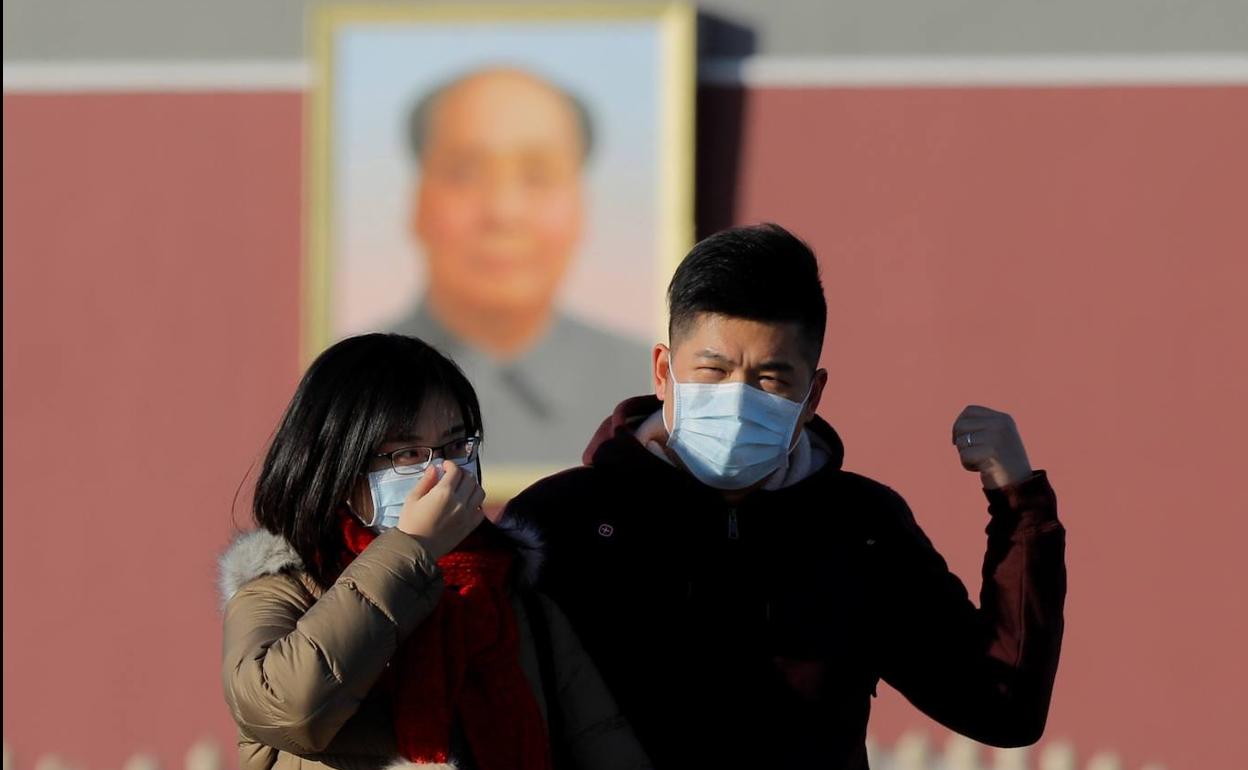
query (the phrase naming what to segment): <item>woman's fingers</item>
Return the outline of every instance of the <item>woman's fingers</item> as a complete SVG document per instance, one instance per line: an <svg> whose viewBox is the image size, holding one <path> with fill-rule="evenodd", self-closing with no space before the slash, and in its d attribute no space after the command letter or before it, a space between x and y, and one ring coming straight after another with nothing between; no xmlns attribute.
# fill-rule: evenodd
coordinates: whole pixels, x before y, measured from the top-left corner
<svg viewBox="0 0 1248 770"><path fill-rule="evenodd" d="M465 501L474 488L478 488L478 482L474 475L461 466L455 464L454 462L448 460L443 463L447 470L448 475L453 473L455 486L454 491L455 496L458 500Z"/></svg>
<svg viewBox="0 0 1248 770"><path fill-rule="evenodd" d="M429 472L425 473L415 486L408 494L406 498L407 502L415 501L420 499L430 492L440 481L440 475L435 468L431 468Z"/></svg>
<svg viewBox="0 0 1248 770"><path fill-rule="evenodd" d="M472 490L467 502L466 507L473 512L481 507L485 498L485 491L477 484Z"/></svg>
<svg viewBox="0 0 1248 770"><path fill-rule="evenodd" d="M443 481L447 484L448 490L452 494L456 493L461 482L463 473L461 469L453 463L444 459L439 466Z"/></svg>

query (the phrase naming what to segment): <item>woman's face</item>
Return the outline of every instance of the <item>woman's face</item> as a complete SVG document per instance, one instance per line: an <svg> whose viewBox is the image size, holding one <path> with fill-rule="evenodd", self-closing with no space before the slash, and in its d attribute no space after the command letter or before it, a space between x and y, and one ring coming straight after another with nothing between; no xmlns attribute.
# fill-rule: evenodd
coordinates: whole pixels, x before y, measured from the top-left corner
<svg viewBox="0 0 1248 770"><path fill-rule="evenodd" d="M378 447L374 449L366 467L358 477L349 500L350 507L364 523L373 522L373 505L367 473L389 469L390 459L376 456L407 447L420 446L435 448L467 435L460 410L453 400L443 395L428 397L426 408L422 409L419 417L410 429L389 437ZM440 465L441 460L436 457L432 465Z"/></svg>

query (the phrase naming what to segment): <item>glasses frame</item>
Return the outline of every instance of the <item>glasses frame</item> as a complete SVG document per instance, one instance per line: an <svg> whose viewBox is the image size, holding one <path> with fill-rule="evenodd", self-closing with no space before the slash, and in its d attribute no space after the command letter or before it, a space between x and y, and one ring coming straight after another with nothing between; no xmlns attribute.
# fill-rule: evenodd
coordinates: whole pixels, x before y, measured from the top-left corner
<svg viewBox="0 0 1248 770"><path fill-rule="evenodd" d="M469 442L469 448L467 456L459 459L465 462L474 460L481 445L481 436L467 436L452 439L440 445L433 446L427 445L409 445L399 448L387 453L377 453L372 455L373 459L384 458L388 460L391 468L398 475L414 475L428 468L436 458L446 459L444 453L445 448L453 444L461 442ZM398 466L393 455L409 450L420 449L429 451L430 455L428 460L416 465Z"/></svg>

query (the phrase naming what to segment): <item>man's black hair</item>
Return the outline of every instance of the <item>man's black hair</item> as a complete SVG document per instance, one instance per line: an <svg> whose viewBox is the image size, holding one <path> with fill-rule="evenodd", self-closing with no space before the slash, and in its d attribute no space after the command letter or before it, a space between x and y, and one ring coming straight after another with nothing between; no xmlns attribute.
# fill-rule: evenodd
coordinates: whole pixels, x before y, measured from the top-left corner
<svg viewBox="0 0 1248 770"><path fill-rule="evenodd" d="M327 587L333 579L343 541L336 515L381 444L412 427L421 411L435 397L444 397L459 410L466 436L482 434L481 413L477 397L469 381L452 361L419 339L395 334L368 334L342 340L323 352L305 373L273 437L256 484L253 505L254 520L267 531L284 536L294 547L315 582Z"/></svg>
<svg viewBox="0 0 1248 770"><path fill-rule="evenodd" d="M414 102L408 114L407 129L408 143L413 159L419 162L429 137L431 120L438 101L442 96L467 80L496 68L474 70L454 77L426 92ZM511 70L523 73L544 84L564 99L573 111L582 140L582 162L589 158L595 141L595 132L592 115L585 102L571 91L538 75L522 70Z"/></svg>
<svg viewBox="0 0 1248 770"><path fill-rule="evenodd" d="M703 312L765 322L796 322L800 327L812 365L817 364L825 332L827 308L815 255L808 245L779 225L768 223L722 230L697 243L676 269L668 288L669 338L674 345Z"/></svg>

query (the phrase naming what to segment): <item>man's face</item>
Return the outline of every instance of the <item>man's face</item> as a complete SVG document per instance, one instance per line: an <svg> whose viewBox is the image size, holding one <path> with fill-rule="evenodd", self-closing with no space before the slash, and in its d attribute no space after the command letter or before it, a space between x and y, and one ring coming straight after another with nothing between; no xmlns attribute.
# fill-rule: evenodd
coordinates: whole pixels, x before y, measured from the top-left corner
<svg viewBox="0 0 1248 770"><path fill-rule="evenodd" d="M798 324L786 322L763 322L703 312L681 333L670 350L671 371L668 366L669 349L667 345L657 344L653 351L653 367L656 394L664 403L665 423L673 425L673 408L674 380L683 383L741 383L799 402L810 394L798 423L803 426L813 418L827 378L826 371L814 368L809 361L808 350ZM795 431L794 442L801 432Z"/></svg>
<svg viewBox="0 0 1248 770"><path fill-rule="evenodd" d="M522 73L492 72L466 80L441 96L432 111L412 220L413 230L427 254L430 286L436 301L453 302L485 312L527 310L551 303L582 232L583 214L581 171L584 149L576 112L560 94L542 82Z"/></svg>

